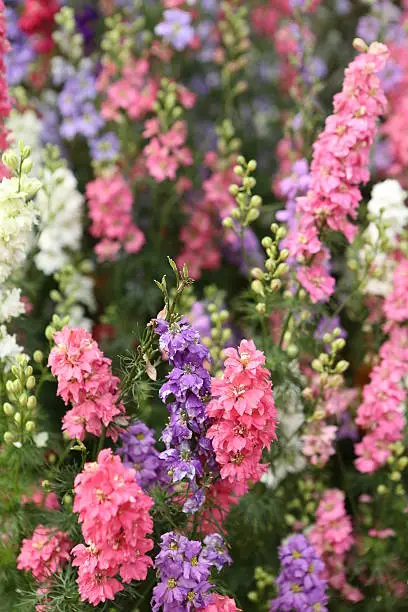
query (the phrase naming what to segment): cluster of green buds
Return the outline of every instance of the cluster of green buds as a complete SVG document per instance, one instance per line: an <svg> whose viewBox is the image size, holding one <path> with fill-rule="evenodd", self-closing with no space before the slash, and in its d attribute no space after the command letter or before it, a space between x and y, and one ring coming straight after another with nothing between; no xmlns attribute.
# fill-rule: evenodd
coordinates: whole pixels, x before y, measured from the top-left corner
<svg viewBox="0 0 408 612"><path fill-rule="evenodd" d="M221 34L222 48L218 50L216 58L220 65L222 65L221 74L221 79L226 105L226 111L231 111L233 102L236 97L247 91L248 84L245 78L245 74L249 61L249 51L251 46L249 36L248 13L248 7L239 0L221 1L222 18L219 23L219 29Z"/></svg>
<svg viewBox="0 0 408 612"><path fill-rule="evenodd" d="M239 178L241 184L232 184L229 188L230 193L235 199L236 203L236 207L232 209L231 214L223 220L224 227L235 230L237 234L242 235L246 228L252 223L257 220L260 214L260 208L262 204L262 198L258 195L253 195L253 190L256 185L256 179L252 174L256 171L257 165L255 160L246 161L244 157L240 155L237 159L237 164L234 168L234 172Z"/></svg>
<svg viewBox="0 0 408 612"><path fill-rule="evenodd" d="M383 219L382 210L379 216L368 214L367 219L370 223L366 229L354 242L349 248L347 252L347 266L356 276L356 283L359 290L363 292L367 284L372 278L378 279L387 278L389 271L386 260L379 259L378 255L389 253L393 246L387 234L389 223Z"/></svg>
<svg viewBox="0 0 408 612"><path fill-rule="evenodd" d="M54 173L57 169L62 168L66 168L67 164L66 160L61 157L61 153L60 148L56 145L47 144L44 149L44 165L50 172Z"/></svg>
<svg viewBox="0 0 408 612"><path fill-rule="evenodd" d="M298 480L297 485L298 492L286 505L287 511L284 516L285 523L291 527L295 524L303 529L307 527L315 522L315 514L321 495L326 487L323 482L309 478ZM277 492L279 497L284 497L284 491L280 488Z"/></svg>
<svg viewBox="0 0 408 612"><path fill-rule="evenodd" d="M209 302L207 306L207 310L210 316L211 326L210 337L202 337L202 343L208 347L211 355L214 376L220 376L222 373L222 368L224 356L223 350L232 335L232 331L227 324L230 318L230 314L228 310L221 307L215 295L215 300Z"/></svg>
<svg viewBox="0 0 408 612"><path fill-rule="evenodd" d="M390 445L393 454L387 459L388 475L387 475L389 485L381 484L377 487L377 494L384 495L390 494L395 500L395 495L404 502L400 504L402 511L406 508L407 503L406 496L406 491L403 482L403 474L408 466L408 458L404 444L400 441Z"/></svg>
<svg viewBox="0 0 408 612"><path fill-rule="evenodd" d="M27 146L20 140L17 145L17 150L9 149L3 153L2 158L3 163L13 172L13 179L17 184L17 190L21 196L25 198L27 201L32 200L41 187L41 182L28 176L33 167L33 162L31 158L31 148Z"/></svg>
<svg viewBox="0 0 408 612"><path fill-rule="evenodd" d="M265 570L265 568L258 566L254 570L255 589L247 593L247 596L250 601L263 607L256 609L269 610L269 606L268 602L272 596L272 592L275 582L275 578L273 574Z"/></svg>
<svg viewBox="0 0 408 612"><path fill-rule="evenodd" d="M253 279L251 286L252 291L256 294L258 301L256 308L260 314L266 314L266 306L265 299L268 294L271 295L280 291L282 287L282 277L286 275L289 270L289 266L286 262L290 252L286 249L280 249L279 243L286 235L286 229L282 226L272 222L271 229L272 236L267 236L262 239L262 245L266 252L266 257L264 269L254 267L251 271L251 275Z"/></svg>
<svg viewBox="0 0 408 612"><path fill-rule="evenodd" d="M69 315L62 318L55 313L52 318L51 323L46 327L45 332L45 336L51 345L54 341L54 336L56 332L61 331L63 327L69 324Z"/></svg>
<svg viewBox="0 0 408 612"><path fill-rule="evenodd" d="M157 98L153 104L153 110L156 114L159 120L160 126L162 131L167 132L177 120L181 119L183 112L183 108L179 103L177 89L177 84L165 77L160 80L160 88L157 94Z"/></svg>
<svg viewBox="0 0 408 612"><path fill-rule="evenodd" d="M349 362L345 360L338 360L338 355L344 348L346 344L345 340L339 336L342 334L340 328L335 328L332 333L326 333L323 337L324 343L329 346L328 351L320 353L320 355L312 361L312 369L319 374L319 384L321 392L327 388L335 389L341 387L344 383L343 375L349 366ZM303 390L303 396L309 400L313 398L313 393L309 387ZM315 415L317 419L319 415Z"/></svg>
<svg viewBox="0 0 408 612"><path fill-rule="evenodd" d="M88 275L94 270L93 263L89 260L85 260L75 265L72 263L64 266L54 274L54 278L58 285L58 289L52 289L50 292L50 297L55 304L55 311L57 315L65 320L69 321L69 314L74 306L78 303L77 287L78 279Z"/></svg>
<svg viewBox="0 0 408 612"><path fill-rule="evenodd" d="M236 136L234 127L230 119L224 119L218 127L217 125L216 132L218 137L217 144L219 158L220 170L226 170L230 168L232 164L235 164L237 153L240 149L242 144L241 140Z"/></svg>
<svg viewBox="0 0 408 612"><path fill-rule="evenodd" d="M35 394L36 380L33 374L33 368L29 363L29 357L25 354L20 354L16 358L9 377L6 383L6 392L8 399L3 405L2 409L4 414L7 418L7 428L3 436L4 443L9 445L14 444L18 449L32 440L36 429L37 398Z"/></svg>
<svg viewBox="0 0 408 612"><path fill-rule="evenodd" d="M58 26L53 33L53 38L62 53L75 64L83 57L84 49L84 40L82 34L77 31L74 7L63 6L55 16L55 21Z"/></svg>
<svg viewBox="0 0 408 612"><path fill-rule="evenodd" d="M145 25L145 19L141 16L135 19L124 19L123 15L118 11L113 14L105 18L105 31L101 43L101 48L109 59L117 65L124 65L129 59L138 36L142 31Z"/></svg>

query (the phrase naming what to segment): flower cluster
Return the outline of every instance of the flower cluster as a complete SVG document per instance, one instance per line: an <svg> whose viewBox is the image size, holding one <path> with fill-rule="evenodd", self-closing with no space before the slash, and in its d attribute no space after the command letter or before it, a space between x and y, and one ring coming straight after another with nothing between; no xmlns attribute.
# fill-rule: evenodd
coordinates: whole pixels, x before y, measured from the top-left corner
<svg viewBox="0 0 408 612"><path fill-rule="evenodd" d="M33 47L37 53L45 54L52 50L54 45L52 37L52 33L54 28L54 18L60 7L59 6L58 0L27 0L24 4L24 9L20 17L19 22L20 29L33 40Z"/></svg>
<svg viewBox="0 0 408 612"><path fill-rule="evenodd" d="M114 598L115 594L124 589L117 577L118 573L124 583L145 579L148 569L154 562L145 554L153 548L153 541L145 536L152 532L153 523L149 514L153 501L140 488L135 479L135 470L124 467L119 457L112 455L110 448L100 452L97 462L85 464L84 471L75 478L75 499L73 511L78 513L85 544L78 544L72 551L74 558L73 565L78 566L78 587L83 601L88 601L94 605Z"/></svg>
<svg viewBox="0 0 408 612"><path fill-rule="evenodd" d="M211 609L206 607L207 604L213 603L210 591L213 585L209 582L211 567L216 567L219 572L225 564L232 562L221 537L217 534L205 537L204 544L196 540L190 540L185 536L172 532L162 535L160 546L161 550L156 557L155 564L160 582L153 588L152 608L153 612L161 611L166 612L182 612L194 610Z"/></svg>
<svg viewBox="0 0 408 612"><path fill-rule="evenodd" d="M361 594L347 583L345 572L345 560L346 554L354 543L351 521L345 510L345 495L340 489L327 489L324 494L316 511L316 522L308 534L308 538L324 562L325 568L324 576L332 587L341 591L345 597L351 601L357 601L362 598Z"/></svg>
<svg viewBox="0 0 408 612"><path fill-rule="evenodd" d="M311 183L307 195L297 199L297 228L289 234L287 242L291 255L308 264L298 269L297 278L309 294L312 302L324 301L334 292L334 280L330 276L327 269L328 254L322 245L319 234L325 226L334 231L339 231L350 241L355 237L356 227L349 219L355 219L361 195L358 185L367 182L369 175L368 171L369 151L376 133L376 121L386 108L386 100L377 74L385 67L389 53L385 45L373 43L368 50L357 57L346 70L342 93L337 93L334 99L334 114L327 119L325 129L314 144L314 152L311 167Z"/></svg>
<svg viewBox="0 0 408 612"><path fill-rule="evenodd" d="M212 441L217 461L221 467L221 478L247 487L250 481L257 482L267 467L260 463L263 448L268 448L276 436L276 409L274 403L269 371L264 367L265 357L261 351L257 350L253 341L242 340L238 349L230 348L225 349L226 359L224 363L225 368L221 379L213 379L211 387L212 398L207 407L207 412L213 422L206 436Z"/></svg>
<svg viewBox="0 0 408 612"><path fill-rule="evenodd" d="M59 167L55 171L45 168L42 177L42 189L37 193L36 202L40 218L38 244L39 251L35 257L36 266L46 274L50 275L61 268L70 261L70 252L79 251L82 234L82 215L84 198L77 188L77 181L71 170L65 167Z"/></svg>
<svg viewBox="0 0 408 612"><path fill-rule="evenodd" d="M401 383L407 371L406 365L408 356L408 333L406 328L397 327L391 331L390 337L382 346L380 350L380 363L373 368L370 377L370 382L363 388L363 401L358 408L356 423L367 432L360 442L355 445L355 450L358 457L355 462L357 469L361 472L373 472L386 463L391 454L390 445L403 438L403 430L405 426L405 418L403 412L403 407L407 394Z"/></svg>
<svg viewBox="0 0 408 612"><path fill-rule="evenodd" d="M55 63L54 74L54 79L66 79L62 90L58 97L58 106L63 118L60 130L62 137L70 141L78 135L83 135L91 144L105 124L104 119L97 110L94 103L97 94L96 87L96 78L94 74L94 67L91 62L84 59L78 71L71 75L66 72L66 67L62 65L61 70L57 72Z"/></svg>
<svg viewBox="0 0 408 612"><path fill-rule="evenodd" d="M11 45L11 48L5 59L5 63L7 71L7 80L10 86L14 86L20 84L27 75L29 71L30 65L34 59L35 55L30 39L23 33L19 25L17 12L14 7L8 6L5 10L7 29L7 37Z"/></svg>
<svg viewBox="0 0 408 612"><path fill-rule="evenodd" d="M160 391L160 397L166 403L169 397L174 399L167 405L170 415L169 425L163 430L162 439L166 445L166 450L159 455L165 463L166 469L170 474L174 483L187 479L190 484L193 496L186 501L183 509L187 512L196 512L205 500L204 489L197 484L204 474L217 473L217 466L210 441L206 437L208 422L205 403L209 398L211 380L209 372L205 367L205 362L209 360L209 350L200 341L199 335L185 319L171 324L162 319L156 319L155 331L160 337L160 349L165 352L172 369Z"/></svg>
<svg viewBox="0 0 408 612"><path fill-rule="evenodd" d="M86 191L91 222L90 234L100 240L94 249L100 261L114 259L121 247L128 253L135 253L139 252L145 241L143 233L132 221L132 212L133 196L128 184L120 172L116 172L113 176L97 178L87 184Z"/></svg>
<svg viewBox="0 0 408 612"><path fill-rule="evenodd" d="M326 592L327 582L322 577L325 566L315 549L304 535L293 535L279 549L279 557L281 564L281 571L276 583L278 587L278 595L271 603L270 611L290 612L292 610L317 610L324 612L328 610L326 606L328 599Z"/></svg>
<svg viewBox="0 0 408 612"><path fill-rule="evenodd" d="M59 332L55 333L54 340L56 344L50 352L49 361L49 366L58 383L58 393L66 404L71 403L73 407L67 412L63 419L63 428L71 439L77 438L83 440L87 432L100 437L106 428L106 435L116 441L120 430L120 426L126 424L125 409L119 398L118 384L119 379L112 374L111 367L111 360L104 356L98 345L92 338L91 334L82 328L71 328L65 327Z"/></svg>
<svg viewBox="0 0 408 612"><path fill-rule="evenodd" d="M150 175L158 182L162 182L167 178L171 180L175 180L177 171L180 166L187 166L192 164L192 157L190 149L185 145L187 134L186 122L182 121L176 121L172 127L166 132L161 132L159 120L154 118L145 122L145 128L143 136L150 141L144 148L143 153L144 154L146 167Z"/></svg>
<svg viewBox="0 0 408 612"><path fill-rule="evenodd" d="M120 436L122 446L118 449L117 454L122 457L123 466L133 468L136 472L136 481L143 490L147 490L156 485L162 485L168 482L168 478L164 471L164 462L159 456L159 452L155 447L154 430L149 428L142 422L138 420L130 425Z"/></svg>
<svg viewBox="0 0 408 612"><path fill-rule="evenodd" d="M70 560L70 552L72 547L72 543L66 533L46 527L40 524L36 528L31 538L23 540L21 550L17 562L17 567L21 570L30 571L38 583L46 583L49 578L54 574L60 571L63 566Z"/></svg>

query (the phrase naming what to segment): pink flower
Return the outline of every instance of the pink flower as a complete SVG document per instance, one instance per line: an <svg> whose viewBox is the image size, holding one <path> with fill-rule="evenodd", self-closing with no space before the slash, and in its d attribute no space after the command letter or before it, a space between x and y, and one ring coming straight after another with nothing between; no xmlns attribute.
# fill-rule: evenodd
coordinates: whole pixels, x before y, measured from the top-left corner
<svg viewBox="0 0 408 612"><path fill-rule="evenodd" d="M405 425L405 419L402 408L406 398L406 391L400 384L407 372L408 354L408 330L404 327L394 327L391 332L389 340L383 344L380 350L380 363L371 371L370 382L363 388L363 400L357 411L356 423L365 430L365 434L361 441L355 445L355 451L358 456L355 462L356 468L361 472L371 473L375 471L385 463L391 454L390 444L402 439Z"/></svg>
<svg viewBox="0 0 408 612"><path fill-rule="evenodd" d="M263 449L268 447L276 437L276 412L268 370L263 367L265 360L264 354L257 350L253 341L242 340L238 350L232 348L226 349L225 367L222 379L212 379L212 399L207 407L207 414L214 420L207 433L207 437L211 439L218 463L221 467L221 478L232 483L239 483L247 488L249 481L257 482L266 468L260 461Z"/></svg>
<svg viewBox="0 0 408 612"><path fill-rule="evenodd" d="M59 572L65 563L70 560L70 552L72 544L68 537L64 532L38 525L34 531L31 539L24 539L22 545L20 553L17 560L17 568L20 570L30 571L38 583L46 582L54 573Z"/></svg>
<svg viewBox="0 0 408 612"><path fill-rule="evenodd" d="M112 177L100 177L88 183L86 189L91 225L90 234L101 241L94 247L100 261L113 260L122 246L126 252L136 253L141 249L145 241L143 233L132 221L132 210L133 196L128 184L120 173L116 172Z"/></svg>
<svg viewBox="0 0 408 612"><path fill-rule="evenodd" d="M326 568L324 577L328 579L329 583L332 587L341 591L344 597L353 601L359 601L360 591L348 585L345 573L346 554L354 543L351 521L345 510L345 494L338 489L327 489L320 502L316 512L316 522L308 534L308 538L315 547L325 564Z"/></svg>
<svg viewBox="0 0 408 612"><path fill-rule="evenodd" d="M110 448L100 451L97 462L85 464L84 471L75 478L75 500L73 510L78 513L86 546L80 544L73 549L74 560L72 564L78 566L78 585L82 600L96 605L107 600L113 600L117 592L124 589L119 579L124 583L145 579L149 568L154 562L145 554L153 548L153 541L145 536L152 532L153 524L149 511L153 504L152 499L145 494L136 482L135 470L124 467L119 457L112 454Z"/></svg>
<svg viewBox="0 0 408 612"><path fill-rule="evenodd" d="M334 96L334 114L327 118L325 128L313 145L314 152L311 167L311 181L309 190L306 196L297 198L297 220L286 241L288 247L292 256L297 258L302 267L297 272L297 279L310 295L312 302L326 301L334 292L335 283L328 273L327 269L316 263L316 255L324 249L320 239L321 230L326 227L341 233L351 242L357 230L351 220L355 220L361 195L358 185L367 182L369 178L368 168L370 147L374 142L377 126L377 121L386 108L386 99L382 90L379 75L385 66L389 55L387 47L379 43L372 43L367 52L359 55L346 69L342 91Z"/></svg>
<svg viewBox="0 0 408 612"><path fill-rule="evenodd" d="M121 426L126 423L125 408L119 399L118 378L112 375L111 368L111 360L105 357L89 332L81 328L71 328L65 327L54 335L56 346L51 350L48 363L52 373L58 380L58 393L67 405L69 401L73 407L66 414L63 419L63 428L68 434L71 439L77 438L83 440L86 432L100 437L105 426L107 436L116 440Z"/></svg>
<svg viewBox="0 0 408 612"><path fill-rule="evenodd" d="M335 446L334 448L337 430L337 426L333 425L328 425L323 421L313 421L307 425L303 438L303 454L310 458L312 465L316 465L322 467L326 464L330 457L335 454Z"/></svg>
<svg viewBox="0 0 408 612"><path fill-rule="evenodd" d="M216 594L212 594L211 598L211 602L205 606L202 610L204 612L239 612L240 608L237 608L235 601L231 598L230 598Z"/></svg>
<svg viewBox="0 0 408 612"><path fill-rule="evenodd" d="M320 265L312 265L314 266L299 268L297 271L297 278L303 287L309 293L311 301L314 303L327 300L334 292L335 286L335 282L324 267Z"/></svg>

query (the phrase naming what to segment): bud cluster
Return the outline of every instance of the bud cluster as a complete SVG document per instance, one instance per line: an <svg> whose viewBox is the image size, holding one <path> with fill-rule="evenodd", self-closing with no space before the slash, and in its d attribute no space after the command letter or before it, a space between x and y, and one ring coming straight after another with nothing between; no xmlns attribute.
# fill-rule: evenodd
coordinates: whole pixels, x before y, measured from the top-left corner
<svg viewBox="0 0 408 612"><path fill-rule="evenodd" d="M70 60L74 63L76 63L84 56L84 40L82 34L77 31L76 25L74 8L67 6L63 6L55 16L55 23L59 26L53 33L53 38L62 53Z"/></svg>
<svg viewBox="0 0 408 612"><path fill-rule="evenodd" d="M232 184L229 189L236 202L236 207L232 209L230 216L226 217L223 221L224 226L235 231L240 234L252 223L259 217L262 203L262 198L258 195L253 195L253 190L256 185L256 179L251 175L255 172L257 165L255 160L250 160L248 163L243 156L238 156L237 160L237 164L234 168L234 172L239 178L241 185L236 184Z"/></svg>
<svg viewBox="0 0 408 612"><path fill-rule="evenodd" d="M270 598L270 592L269 592L274 585L275 581L275 577L272 574L265 570L265 568L259 566L255 568L254 575L255 582L256 586L255 590L250 591L247 595L248 599L252 602L256 603L268 601Z"/></svg>
<svg viewBox="0 0 408 612"><path fill-rule="evenodd" d="M166 78L162 78L160 82L160 88L157 94L156 100L153 104L153 110L156 114L159 120L161 130L163 133L168 131L176 121L181 119L183 112L182 106L178 103L177 87L176 83Z"/></svg>
<svg viewBox="0 0 408 612"><path fill-rule="evenodd" d="M346 344L345 340L340 337L342 331L338 328L335 328L332 333L326 333L323 337L324 344L328 346L328 351L320 353L320 355L312 361L312 369L319 374L319 385L321 393L326 388L333 389L338 388L343 385L344 380L342 374L346 371L349 366L349 362L342 360L337 361L338 355L344 348ZM306 399L310 399L311 390L307 387L303 393Z"/></svg>
<svg viewBox="0 0 408 612"><path fill-rule="evenodd" d="M29 357L25 354L21 354L16 357L15 362L11 369L10 376L6 383L6 392L8 400L3 404L2 409L4 414L7 418L7 429L3 435L4 442L8 445L12 444L19 448L31 440L36 428L37 399L35 394L36 380L33 374L33 368L29 363ZM39 352L36 352L36 357L39 358Z"/></svg>
<svg viewBox="0 0 408 612"><path fill-rule="evenodd" d="M289 269L289 265L286 262L290 252L286 249L280 249L279 244L282 239L286 236L286 230L283 226L273 223L270 228L272 235L262 238L262 245L266 252L266 257L264 269L258 268L253 268L251 274L254 279L251 284L251 289L260 299L256 308L260 314L265 314L266 310L266 304L264 299L268 295L277 293L282 287L282 277L286 275Z"/></svg>
<svg viewBox="0 0 408 612"><path fill-rule="evenodd" d="M312 479L313 478L298 479L297 486L298 491L290 501L286 504L287 511L284 517L286 523L289 527L303 530L315 522L315 514L321 494L324 490L325 486L323 482ZM277 493L278 497L283 495L283 490L278 488Z"/></svg>
<svg viewBox="0 0 408 612"><path fill-rule="evenodd" d="M248 7L243 4L239 5L239 0L228 1L221 2L222 18L219 23L219 27L222 43L222 47L218 51L216 58L219 64L222 65L221 74L221 78L223 89L227 98L226 103L229 108L235 98L247 91L248 84L242 74L246 69L248 65L250 44L249 36L248 13Z"/></svg>

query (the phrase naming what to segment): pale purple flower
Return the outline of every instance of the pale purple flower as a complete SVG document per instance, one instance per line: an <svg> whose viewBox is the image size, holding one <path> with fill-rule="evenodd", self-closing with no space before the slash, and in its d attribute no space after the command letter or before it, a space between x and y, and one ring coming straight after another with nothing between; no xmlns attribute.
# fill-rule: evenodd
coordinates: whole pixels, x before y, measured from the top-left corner
<svg viewBox="0 0 408 612"><path fill-rule="evenodd" d="M381 22L377 18L372 15L366 15L361 17L358 23L356 32L359 37L363 39L368 43L370 43L377 40L381 27Z"/></svg>
<svg viewBox="0 0 408 612"><path fill-rule="evenodd" d="M191 15L189 12L178 9L168 9L163 12L164 20L155 27L155 34L159 36L163 37L164 41L171 44L176 50L181 51L192 42L195 34L194 29L191 25Z"/></svg>
<svg viewBox="0 0 408 612"><path fill-rule="evenodd" d="M81 134L87 138L94 138L105 124L105 121L93 105L93 104L88 102L83 105L80 118L79 119L80 128L79 130Z"/></svg>
<svg viewBox="0 0 408 612"><path fill-rule="evenodd" d="M315 549L305 536L297 534L290 537L279 549L279 556L281 563L281 571L276 583L278 587L278 595L271 603L270 612L280 611L287 612L294 610L313 610L315 605L319 604L319 612L328 611L326 606L328 599L326 593L327 583L321 576L325 568L324 564Z"/></svg>
<svg viewBox="0 0 408 612"><path fill-rule="evenodd" d="M97 138L92 139L90 142L91 153L93 160L98 161L111 161L115 160L119 152L120 148L120 143L118 138L114 132L108 132Z"/></svg>

